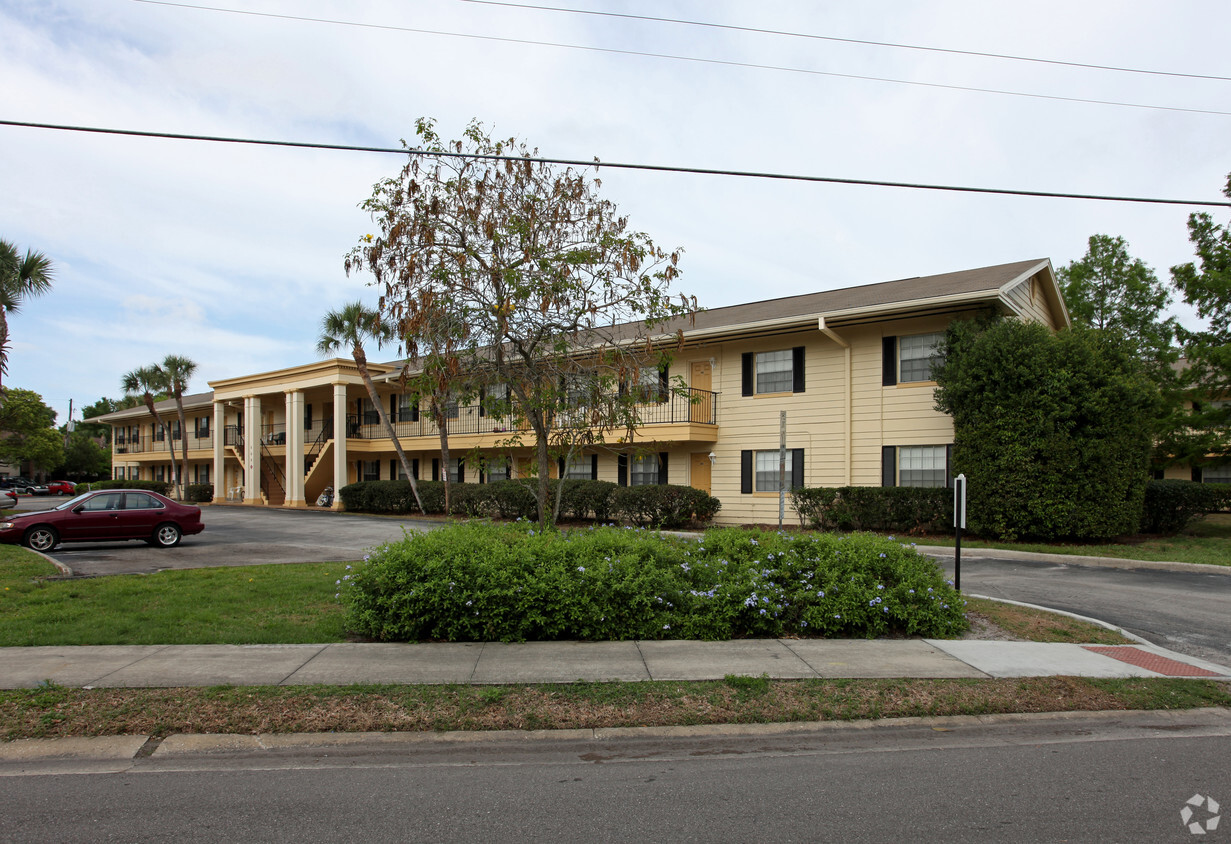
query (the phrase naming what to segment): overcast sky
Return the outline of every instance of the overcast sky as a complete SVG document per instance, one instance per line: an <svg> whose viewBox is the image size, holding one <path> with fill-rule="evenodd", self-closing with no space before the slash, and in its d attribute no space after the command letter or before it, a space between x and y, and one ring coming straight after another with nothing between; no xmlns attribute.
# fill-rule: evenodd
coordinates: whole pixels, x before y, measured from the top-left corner
<svg viewBox="0 0 1231 844"><path fill-rule="evenodd" d="M262 14L240 14L133 0L0 0L0 119L148 131L388 147L413 138L416 117L435 117L442 137L455 138L473 117L554 157L921 183L1218 201L1231 163L1231 81L1094 69L449 0L201 0L202 5ZM36 390L65 422L69 408L120 395L121 374L175 353L199 363L191 391L206 391L208 381L310 362L322 313L357 298L376 303L366 276L346 277L341 258L373 224L357 207L378 180L400 171L400 156L117 137L0 125L0 238L45 252L56 263L54 290L11 319L12 351L6 385ZM1091 233L1118 235L1165 280L1171 266L1193 259L1185 224L1192 207L995 196L710 176L603 170L604 194L660 245L685 249L679 288L709 307L1043 257L1060 267L1082 256ZM1044 0L1022 5L970 0L684 1L553 0L562 7L664 17L767 30L1231 78L1231 4L1223 0ZM998 89L1043 97L972 92L937 86ZM701 62L576 48L688 56ZM1146 108L1067 101L1055 97L1168 107ZM276 14L344 21L364 26L287 19Z"/></svg>

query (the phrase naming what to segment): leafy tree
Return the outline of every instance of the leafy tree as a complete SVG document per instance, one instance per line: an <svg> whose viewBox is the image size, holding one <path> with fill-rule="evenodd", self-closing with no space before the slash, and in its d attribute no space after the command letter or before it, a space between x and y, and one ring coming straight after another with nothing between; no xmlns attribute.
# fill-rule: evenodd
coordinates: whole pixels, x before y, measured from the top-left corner
<svg viewBox="0 0 1231 844"><path fill-rule="evenodd" d="M175 401L180 430L182 460L179 475L186 483L188 475L188 450L186 417L183 405L183 396L190 380L195 373L198 364L184 356L168 355L159 367L163 374L169 393Z"/></svg>
<svg viewBox="0 0 1231 844"><path fill-rule="evenodd" d="M121 381L122 388L127 396L134 397L144 404L153 422L155 431L162 431L171 459L172 481L173 486L178 486L178 478L174 456L172 438L166 435L166 426L156 410L155 402L164 399L171 390L166 372L156 364L138 368L123 375Z"/></svg>
<svg viewBox="0 0 1231 844"><path fill-rule="evenodd" d="M1179 350L1174 342L1179 327L1174 317L1162 318L1162 313L1172 300L1171 292L1144 262L1130 256L1126 242L1123 238L1097 234L1089 238L1087 252L1083 258L1059 269L1057 274L1067 307L1075 323L1106 332L1108 339L1118 338L1161 374L1170 374L1172 365L1179 357Z"/></svg>
<svg viewBox="0 0 1231 844"><path fill-rule="evenodd" d="M1195 249L1198 261L1172 267L1172 279L1187 301L1209 325L1206 330L1187 333L1186 352L1191 368L1190 373L1199 407L1191 421L1199 436L1198 456L1213 452L1219 460L1231 456L1231 366L1231 224L1216 225L1208 212L1190 214L1188 221L1189 238ZM1223 193L1231 199L1231 173Z"/></svg>
<svg viewBox="0 0 1231 844"><path fill-rule="evenodd" d="M18 465L27 460L33 467L44 469L54 468L63 462L63 437L53 428L57 413L43 402L41 395L32 391L23 389L8 389L0 409L0 462Z"/></svg>
<svg viewBox="0 0 1231 844"><path fill-rule="evenodd" d="M104 479L110 475L112 457L110 448L99 446L96 438L92 436L79 425L76 430L67 436L64 448L63 463L53 472L56 476L80 482Z"/></svg>
<svg viewBox="0 0 1231 844"><path fill-rule="evenodd" d="M18 311L26 298L42 295L50 290L53 277L52 263L46 256L28 249L23 259L19 254L16 247L8 241L0 239L0 376L7 372L9 345L8 315Z"/></svg>
<svg viewBox="0 0 1231 844"><path fill-rule="evenodd" d="M381 312L413 359L431 355L418 338L437 307L447 308L462 333L457 339L464 370L509 395L510 411L533 433L539 521L543 527L555 522L562 495L550 500L548 479L554 458L567 461L583 449L604 444L608 434L624 429L623 440L632 441L638 420L636 391L619 390L621 383L635 380L642 366L657 366L665 355L651 340L670 320L695 314L695 300L672 300L668 289L678 275L679 250L667 253L629 225L611 202L599 197L600 180L587 169L563 168L533 159L538 153L516 139L493 140L477 121L468 125L462 140L443 143L430 120L415 123L420 144L398 177L380 181L361 206L370 213L382 233L365 236L345 260L347 272L367 270L383 292ZM505 445L520 444L514 436Z"/></svg>
<svg viewBox="0 0 1231 844"><path fill-rule="evenodd" d="M392 442L404 472L407 477L420 512L424 512L417 483L399 439L384 409L368 369L364 341L369 338L376 340L379 345L390 338L389 330L381 323L379 314L358 301L345 305L342 309L328 312L322 319L321 334L317 344L317 351L322 355L334 354L343 347L349 347L373 405L386 432ZM335 413L345 413L345 408L335 408ZM338 479L339 489L342 479Z"/></svg>
<svg viewBox="0 0 1231 844"><path fill-rule="evenodd" d="M955 429L953 472L966 474L969 482L969 520L972 530L986 537L1098 540L1137 531L1141 516L1152 440L1151 421L1158 408L1158 390L1136 358L1098 332L1080 328L1053 333L1040 324L997 319L991 322L959 321L952 324L946 336L943 363L935 369L937 409L952 415Z"/></svg>

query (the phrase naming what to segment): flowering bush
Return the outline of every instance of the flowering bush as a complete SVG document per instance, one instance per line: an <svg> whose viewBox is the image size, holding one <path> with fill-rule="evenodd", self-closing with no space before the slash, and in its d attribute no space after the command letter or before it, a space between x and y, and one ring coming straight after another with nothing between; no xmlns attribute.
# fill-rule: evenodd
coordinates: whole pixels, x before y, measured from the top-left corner
<svg viewBox="0 0 1231 844"><path fill-rule="evenodd" d="M377 548L339 583L339 598L348 606L347 627L355 633L383 640L504 641L544 640L707 639L796 636L871 637L891 633L945 637L966 629L962 600L932 561L896 540L868 535L802 537L757 530L715 529L698 541L665 537L640 529L607 527L540 533L525 524L503 525L468 523L420 534Z"/></svg>

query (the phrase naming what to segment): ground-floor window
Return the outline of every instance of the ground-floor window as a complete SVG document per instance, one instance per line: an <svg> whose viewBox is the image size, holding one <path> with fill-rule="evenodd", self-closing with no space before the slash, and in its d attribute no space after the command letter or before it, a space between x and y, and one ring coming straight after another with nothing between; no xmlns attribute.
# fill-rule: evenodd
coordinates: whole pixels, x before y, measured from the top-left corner
<svg viewBox="0 0 1231 844"><path fill-rule="evenodd" d="M494 458L487 463L486 470L486 482L491 483L508 480L510 476L510 462L508 458Z"/></svg>
<svg viewBox="0 0 1231 844"><path fill-rule="evenodd" d="M380 480L380 468L379 461L361 461L361 481L375 481Z"/></svg>
<svg viewBox="0 0 1231 844"><path fill-rule="evenodd" d="M754 451L750 450L741 451L741 493L766 492L775 493L779 491L779 479L781 459L780 449ZM804 449L786 449L785 486L788 491L804 485L805 481L804 462Z"/></svg>
<svg viewBox="0 0 1231 844"><path fill-rule="evenodd" d="M567 462L564 468L563 477L567 479L588 480L593 477L594 460L594 456L586 455L576 455Z"/></svg>
<svg viewBox="0 0 1231 844"><path fill-rule="evenodd" d="M898 448L898 485L905 487L945 487L947 483L947 446L912 446Z"/></svg>
<svg viewBox="0 0 1231 844"><path fill-rule="evenodd" d="M210 464L196 464L194 467L194 483L201 484L210 484L210 474L211 468Z"/></svg>
<svg viewBox="0 0 1231 844"><path fill-rule="evenodd" d="M660 465L659 455L655 454L647 455L634 455L629 458L629 486L650 485L659 485Z"/></svg>
<svg viewBox="0 0 1231 844"><path fill-rule="evenodd" d="M1201 474L1202 481L1205 483L1214 483L1231 484L1231 463L1220 464L1208 466L1203 468Z"/></svg>

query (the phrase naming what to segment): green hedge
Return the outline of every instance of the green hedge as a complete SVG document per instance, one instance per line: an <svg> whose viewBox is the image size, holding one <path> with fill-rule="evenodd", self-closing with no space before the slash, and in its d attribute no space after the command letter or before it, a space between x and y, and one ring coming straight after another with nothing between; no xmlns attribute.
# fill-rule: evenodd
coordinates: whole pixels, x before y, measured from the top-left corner
<svg viewBox="0 0 1231 844"><path fill-rule="evenodd" d="M1142 533L1161 534L1175 534L1184 528L1195 518L1231 507L1231 485L1217 484L1204 484L1180 480L1151 480L1146 486L1141 526Z"/></svg>
<svg viewBox="0 0 1231 844"><path fill-rule="evenodd" d="M347 608L347 629L364 636L394 641L470 641L692 639L720 640L741 637L871 637L889 634L952 637L965 630L964 603L932 560L899 542L867 534L798 536L759 530L713 529L697 542L628 527L594 526L587 529L538 532L531 525L469 522L426 532L375 549L338 580L338 596Z"/></svg>
<svg viewBox="0 0 1231 844"><path fill-rule="evenodd" d="M593 480L570 480L565 482L561 513L565 518L627 521L638 525L677 529L692 522L709 523L722 505L717 499L691 487L667 485L621 487L609 482ZM451 514L461 516L536 520L537 512L533 481L508 480L487 484L450 484ZM417 512L409 481L368 481L345 485L338 494L347 510L358 512L412 514ZM418 481L418 488L427 514L442 514L444 510L444 483L437 481ZM560 481L549 480L549 496L559 495Z"/></svg>
<svg viewBox="0 0 1231 844"><path fill-rule="evenodd" d="M946 488L875 487L847 486L843 487L802 488L791 491L792 504L804 526L824 531L888 531L906 533L927 533L945 531L953 526L953 490Z"/></svg>
<svg viewBox="0 0 1231 844"><path fill-rule="evenodd" d="M212 501L214 496L214 486L211 484L189 484L185 490L185 500L189 502L199 503Z"/></svg>

